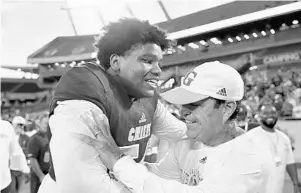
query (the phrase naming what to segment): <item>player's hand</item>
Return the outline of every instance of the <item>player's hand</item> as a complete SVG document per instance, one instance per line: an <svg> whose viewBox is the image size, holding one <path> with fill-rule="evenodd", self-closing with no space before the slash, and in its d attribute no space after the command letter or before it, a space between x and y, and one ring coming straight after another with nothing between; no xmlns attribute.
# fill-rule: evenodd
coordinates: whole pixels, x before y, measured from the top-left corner
<svg viewBox="0 0 301 193"><path fill-rule="evenodd" d="M82 134L74 133L73 134L74 136L86 144L92 146L98 153L100 158L103 163L108 169L112 170L114 166L117 161L121 156L122 153L120 152L119 148L116 148L111 145L105 137L100 134L98 138L96 139L94 139L88 136Z"/></svg>
<svg viewBox="0 0 301 193"><path fill-rule="evenodd" d="M95 148L98 152L101 159L107 168L112 169L115 163L119 158L121 154L121 153L112 136L111 137L109 122L107 118L104 114L100 113L96 110L91 110L90 114L87 116L85 115L80 117L82 121L86 124L97 140L94 139L85 135L82 135L78 134L77 136L80 140L89 145Z"/></svg>
<svg viewBox="0 0 301 193"><path fill-rule="evenodd" d="M88 127L95 137L101 141L106 141L113 148L119 149L114 140L112 136L110 131L110 127L109 122L105 114L102 113L95 109L92 109L88 115L84 115L79 118L88 126Z"/></svg>

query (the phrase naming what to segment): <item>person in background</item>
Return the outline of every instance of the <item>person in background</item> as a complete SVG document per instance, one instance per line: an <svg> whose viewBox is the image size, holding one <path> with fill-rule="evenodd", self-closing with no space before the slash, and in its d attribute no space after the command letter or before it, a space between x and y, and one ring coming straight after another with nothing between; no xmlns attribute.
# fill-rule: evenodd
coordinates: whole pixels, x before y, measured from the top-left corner
<svg viewBox="0 0 301 193"><path fill-rule="evenodd" d="M26 132L25 131L26 135L30 137L37 133L36 125L34 121L30 120L27 121Z"/></svg>
<svg viewBox="0 0 301 193"><path fill-rule="evenodd" d="M18 141L26 157L27 157L27 146L29 139L29 137L25 134L26 120L21 116L15 116L12 120L12 125L14 128L16 134L16 138ZM28 177L29 179L28 173L24 173L20 171L11 170L12 178L12 185L11 183L12 190L11 188L12 193L16 193L20 191L24 185L24 184L28 182Z"/></svg>
<svg viewBox="0 0 301 193"><path fill-rule="evenodd" d="M252 134L254 138L259 139L263 139L262 144L268 146L273 155L276 166L276 179L275 177L276 184L275 193L282 193L284 183L285 171L286 170L290 177L294 186L294 193L301 193L301 185L298 179L297 167L295 163L290 140L288 136L278 129L276 129L276 124L278 120L279 114L276 109L272 104L268 104L262 106L259 113L260 121L260 126L253 129Z"/></svg>
<svg viewBox="0 0 301 193"><path fill-rule="evenodd" d="M247 106L243 105L241 105L241 108L240 106L239 111L237 117L237 123L239 127L246 131L248 131L254 128L259 126L260 124L255 122L250 119L249 111Z"/></svg>
<svg viewBox="0 0 301 193"><path fill-rule="evenodd" d="M27 126L27 122L24 118L20 116L13 117L12 124L15 130L16 136L22 149L25 154L26 156L27 154L27 147L30 136L27 135L26 130Z"/></svg>
<svg viewBox="0 0 301 193"><path fill-rule="evenodd" d="M276 94L274 98L274 105L278 112L280 112L282 110L283 104L283 99L282 95L278 94Z"/></svg>
<svg viewBox="0 0 301 193"><path fill-rule="evenodd" d="M46 134L48 127L48 114L45 113L39 118L34 122L37 127L38 132L32 136L29 140L28 145L28 156L30 160L31 168L31 179L30 177L31 186L30 184L31 193L37 193L40 185L43 180L49 169L50 156L49 149L49 141Z"/></svg>
<svg viewBox="0 0 301 193"><path fill-rule="evenodd" d="M15 187L12 187L12 178L10 170L17 171L21 173L27 173L29 172L29 168L28 168L25 156L19 144L13 127L8 121L0 120L0 187L1 193L9 193L16 192L16 191Z"/></svg>

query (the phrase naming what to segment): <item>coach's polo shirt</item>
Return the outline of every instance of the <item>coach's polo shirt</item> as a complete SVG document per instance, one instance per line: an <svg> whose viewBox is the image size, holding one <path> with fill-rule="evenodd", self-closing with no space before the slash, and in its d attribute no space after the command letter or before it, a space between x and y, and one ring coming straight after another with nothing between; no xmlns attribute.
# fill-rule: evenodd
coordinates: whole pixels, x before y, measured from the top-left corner
<svg viewBox="0 0 301 193"><path fill-rule="evenodd" d="M113 169L115 176L135 191L139 192L174 193L172 192L183 193L189 192L193 193L270 193L274 192L275 182L275 164L271 152L256 141L252 139L252 136L247 133L243 135L216 147L210 148L206 147L201 151L196 151L190 148L187 141L180 146L180 151L176 158L175 163L178 164L179 171L186 170L187 175L182 178L180 173L177 179L172 180L168 180L158 176L150 172L141 164L137 164L128 156L124 157L117 161ZM173 170L176 175L177 171Z"/></svg>

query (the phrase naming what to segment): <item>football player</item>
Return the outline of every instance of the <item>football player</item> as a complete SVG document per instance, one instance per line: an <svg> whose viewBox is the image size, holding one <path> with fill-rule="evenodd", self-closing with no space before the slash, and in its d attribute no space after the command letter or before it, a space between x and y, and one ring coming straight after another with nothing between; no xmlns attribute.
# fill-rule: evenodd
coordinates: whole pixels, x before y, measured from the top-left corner
<svg viewBox="0 0 301 193"><path fill-rule="evenodd" d="M56 88L50 108L50 116L49 123L51 134L50 149L52 160L52 168L49 175L45 177L39 191L41 193L49 192L80 193L84 192L97 193L119 192L124 190L124 186L108 174L107 168L103 164L94 148L86 145L70 134L74 132L83 134L92 137L94 136L88 128L89 123L85 122L83 118L92 116L91 110L97 111L99 116L108 121L113 138L123 153L130 156L137 162L142 161L151 133L165 139L182 139L186 133L186 125L171 115L165 107L158 101L157 86L161 72L160 66L164 51L172 45L172 41L168 40L165 32L147 22L134 19L125 18L104 27L102 33L98 38L95 44L99 64L89 63L71 69L62 76Z"/></svg>

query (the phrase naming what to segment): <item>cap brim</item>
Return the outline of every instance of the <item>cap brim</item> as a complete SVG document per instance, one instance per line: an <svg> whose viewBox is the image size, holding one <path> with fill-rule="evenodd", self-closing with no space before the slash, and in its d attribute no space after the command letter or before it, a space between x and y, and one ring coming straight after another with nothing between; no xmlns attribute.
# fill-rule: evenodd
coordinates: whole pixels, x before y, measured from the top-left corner
<svg viewBox="0 0 301 193"><path fill-rule="evenodd" d="M182 105L196 102L204 99L208 97L207 95L204 95L192 92L187 90L180 87L177 87L177 88L170 90L161 94L164 100L168 101L170 103Z"/></svg>

